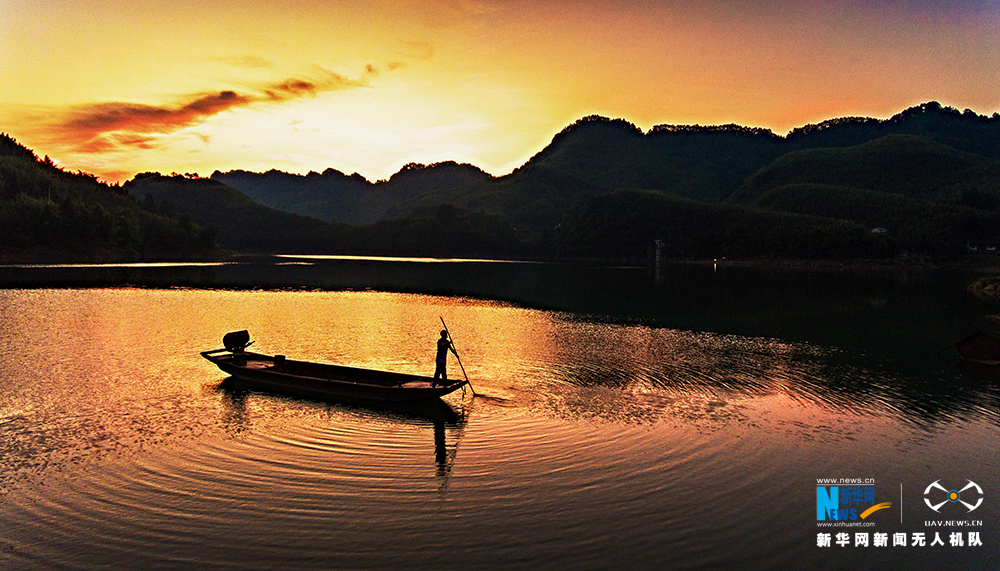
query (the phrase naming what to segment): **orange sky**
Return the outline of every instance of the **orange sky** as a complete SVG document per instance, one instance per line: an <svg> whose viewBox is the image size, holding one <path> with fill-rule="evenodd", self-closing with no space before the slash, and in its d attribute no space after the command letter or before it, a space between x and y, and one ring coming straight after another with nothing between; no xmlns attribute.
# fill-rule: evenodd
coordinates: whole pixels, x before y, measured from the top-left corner
<svg viewBox="0 0 1000 571"><path fill-rule="evenodd" d="M777 132L839 116L887 117L912 105L932 100L989 115L1000 110L1000 1L970 0L943 3L930 0L683 1L459 0L290 1L232 0L0 0L0 130L68 169L90 171L109 181L122 181L144 171L210 173L217 169L359 172L371 180L388 177L407 162L468 161L496 175L508 173L546 145L564 126L588 114L622 117L646 129L657 124L739 124L772 129Z"/></svg>

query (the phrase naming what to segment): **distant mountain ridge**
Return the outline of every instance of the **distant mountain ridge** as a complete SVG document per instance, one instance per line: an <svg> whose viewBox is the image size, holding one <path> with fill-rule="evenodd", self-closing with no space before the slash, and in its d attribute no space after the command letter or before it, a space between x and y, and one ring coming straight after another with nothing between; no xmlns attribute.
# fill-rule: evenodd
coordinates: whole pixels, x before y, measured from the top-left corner
<svg viewBox="0 0 1000 571"><path fill-rule="evenodd" d="M148 211L169 213L180 211L186 213L199 223L217 229L219 244L243 252L296 251L306 253L325 253L343 233L342 226L329 224L317 219L262 205L234 188L215 180L200 178L187 178L182 175L164 176L157 173L144 173L125 183L123 188Z"/></svg>
<svg viewBox="0 0 1000 571"><path fill-rule="evenodd" d="M428 209L443 204L505 217L521 229L537 235L559 224L574 201L620 189L655 190L714 204L729 198L760 170L789 153L814 149L853 147L893 135L908 135L990 160L1000 159L1000 113L989 117L928 102L905 110L886 120L854 117L839 118L797 128L783 138L767 129L738 126L657 125L645 133L629 121L593 115L580 119L554 135L552 142L507 176L493 177L473 166L451 162L432 165L408 165L388 181L370 183L358 174L348 176L334 169L302 176L272 171L262 174L239 171L212 174L212 178L229 184L264 204L313 217L358 225L403 216L416 209Z"/></svg>
<svg viewBox="0 0 1000 571"><path fill-rule="evenodd" d="M893 135L912 135L989 159L1000 159L1000 113L987 118L968 110L962 112L930 102L906 110L886 120L852 117L834 119L792 130L785 138L766 129L737 126L656 125L646 133L627 121L596 116L585 117L561 131L548 146L529 160L527 165L538 164L563 170L591 183L610 188L654 189L707 202L719 202L741 186L744 179L779 157L791 152L811 149L852 147Z"/></svg>
<svg viewBox="0 0 1000 571"><path fill-rule="evenodd" d="M446 190L494 178L473 165L448 161L428 165L409 163L387 181L370 182L358 173L350 175L328 167L322 174L313 172L303 175L291 174L275 170L259 173L237 170L224 173L215 170L211 178L237 189L256 201L267 206L328 221L357 225L367 225L386 218L395 205L433 190Z"/></svg>
<svg viewBox="0 0 1000 571"><path fill-rule="evenodd" d="M119 188L102 184L91 175L65 173L9 139L0 149L0 216L12 230L11 255L60 249L82 255L97 247L116 255L161 255L212 250L214 237L222 247L243 252L296 252L427 256L642 257L658 240L666 257L774 257L883 258L901 255L948 259L965 256L967 243L1000 245L1000 113L988 117L931 102L905 110L889 119L841 118L799 128L782 137L767 130L737 126L659 125L646 132L625 120L590 115L564 128L548 145L509 175L494 177L474 166L450 161L428 165L410 163L388 180L373 182L332 169L300 176L279 171L214 173L211 179L143 173Z"/></svg>

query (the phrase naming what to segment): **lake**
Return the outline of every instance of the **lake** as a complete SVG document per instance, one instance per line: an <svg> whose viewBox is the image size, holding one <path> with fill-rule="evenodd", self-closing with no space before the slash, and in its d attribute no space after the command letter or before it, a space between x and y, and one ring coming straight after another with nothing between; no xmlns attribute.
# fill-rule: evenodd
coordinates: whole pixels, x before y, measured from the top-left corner
<svg viewBox="0 0 1000 571"><path fill-rule="evenodd" d="M1000 552L997 442L1000 435L1000 387L961 374L942 351L1000 309L964 289L976 276L958 271L773 269L704 264L640 268L603 265L312 257L260 257L234 263L1 267L0 286L0 569L783 569L994 568ZM389 408L234 391L198 352L219 347L226 331L248 329L258 353L430 375L442 318L446 321L478 398L460 391L432 404ZM463 375L453 357L448 374Z"/></svg>

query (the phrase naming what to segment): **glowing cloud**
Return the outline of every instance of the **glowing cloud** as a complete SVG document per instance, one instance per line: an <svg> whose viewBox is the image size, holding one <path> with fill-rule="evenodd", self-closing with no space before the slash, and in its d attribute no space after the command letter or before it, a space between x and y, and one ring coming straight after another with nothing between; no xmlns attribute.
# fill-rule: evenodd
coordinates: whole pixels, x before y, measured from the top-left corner
<svg viewBox="0 0 1000 571"><path fill-rule="evenodd" d="M294 0L108 2L104 0L9 2L0 36L0 126L23 143L65 165L99 173L232 169L355 170L370 178L387 178L406 162L468 161L494 174L509 172L541 149L562 128L587 114L621 117L645 129L657 124L737 124L780 132L843 115L888 117L907 107L931 100L988 114L997 110L1000 13L997 0L775 0L770 2L651 0Z"/></svg>
<svg viewBox="0 0 1000 571"><path fill-rule="evenodd" d="M107 102L84 105L69 110L46 130L76 152L85 153L104 153L124 147L153 148L157 135L166 135L198 124L211 117L230 110L260 103L281 103L306 97L311 97L323 92L336 91L367 86L367 79L380 73L373 65L367 65L361 79L353 79L323 69L317 77L308 79L292 78L254 88L255 93L241 93L231 90L190 95L178 98L180 102L172 105L154 105L120 102Z"/></svg>

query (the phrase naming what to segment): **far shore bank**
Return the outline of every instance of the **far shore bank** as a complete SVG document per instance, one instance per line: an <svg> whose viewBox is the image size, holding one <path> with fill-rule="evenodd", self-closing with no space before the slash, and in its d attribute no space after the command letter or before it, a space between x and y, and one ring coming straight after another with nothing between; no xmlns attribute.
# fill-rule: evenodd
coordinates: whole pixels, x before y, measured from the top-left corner
<svg viewBox="0 0 1000 571"><path fill-rule="evenodd" d="M97 264L205 262L226 261L232 259L233 253L221 249L193 254L142 254L134 252L107 251L85 252L61 251L53 251L41 249L28 250L0 251L0 266L27 265L52 265Z"/></svg>
<svg viewBox="0 0 1000 571"><path fill-rule="evenodd" d="M37 265L218 262L229 262L278 256L347 256L363 258L410 259L457 259L450 256L400 256L389 253L332 253L328 254L275 252L253 252L241 253L223 250L217 250L195 254L172 254L144 255L133 252L81 252L49 251L39 250L14 250L0 251L0 266ZM790 269L899 271L904 270L927 271L942 269L968 271L985 274L1000 274L1000 257L982 258L943 261L880 259L795 259L773 258L701 258L691 259L667 258L660 261L660 265L701 265ZM485 254L477 256L460 256L464 260L477 260L549 263L576 263L610 265L625 265L637 267L655 267L656 263L648 257L605 258L534 256L490 256ZM995 280L1000 288L1000 276Z"/></svg>

